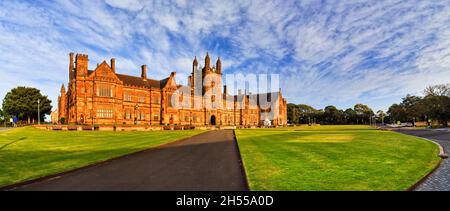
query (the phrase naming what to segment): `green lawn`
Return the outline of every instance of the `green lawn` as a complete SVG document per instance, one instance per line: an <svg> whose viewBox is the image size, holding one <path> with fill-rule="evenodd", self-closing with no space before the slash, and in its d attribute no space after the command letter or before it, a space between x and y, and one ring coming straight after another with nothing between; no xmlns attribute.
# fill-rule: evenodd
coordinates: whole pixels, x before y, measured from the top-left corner
<svg viewBox="0 0 450 211"><path fill-rule="evenodd" d="M82 131L47 131L28 127L4 131L0 131L0 187L6 185L43 176L62 172L119 156L149 148L194 135L203 132L198 130L176 131L129 132L104 132Z"/></svg>
<svg viewBox="0 0 450 211"><path fill-rule="evenodd" d="M405 190L423 177L437 165L440 159L437 155L439 150L435 144L418 138L393 132L376 130L365 126L316 126L312 127L305 126L287 129L250 129L236 130L237 138L251 190Z"/></svg>

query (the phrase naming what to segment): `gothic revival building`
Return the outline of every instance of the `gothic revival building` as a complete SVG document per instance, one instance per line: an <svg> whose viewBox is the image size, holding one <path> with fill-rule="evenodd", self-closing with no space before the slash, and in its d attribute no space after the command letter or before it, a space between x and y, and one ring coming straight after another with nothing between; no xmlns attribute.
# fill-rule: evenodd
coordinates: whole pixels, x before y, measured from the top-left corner
<svg viewBox="0 0 450 211"><path fill-rule="evenodd" d="M115 125L119 124L136 125L181 125L204 126L212 125L235 126L259 126L269 121L274 125L286 125L287 119L286 101L282 96L281 91L267 94L253 94L245 92L234 95L227 93L227 87L222 85L222 69L220 58L218 58L215 66L211 67L209 54L205 56L204 68L200 68L196 57L193 62L192 72L189 77L187 86L178 85L175 79L176 73L172 71L167 78L160 80L148 79L146 65L141 66L141 78L117 73L114 57L109 64L104 61L93 70L88 70L88 55L77 54L74 59L74 54L70 52L69 75L69 81L67 89L62 85L60 95L58 99L58 119L70 124L100 124Z"/></svg>

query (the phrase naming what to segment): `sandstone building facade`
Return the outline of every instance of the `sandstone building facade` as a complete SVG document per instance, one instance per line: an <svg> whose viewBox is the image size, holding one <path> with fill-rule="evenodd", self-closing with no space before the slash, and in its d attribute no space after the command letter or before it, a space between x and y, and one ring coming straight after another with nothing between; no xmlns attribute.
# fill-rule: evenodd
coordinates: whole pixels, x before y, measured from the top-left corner
<svg viewBox="0 0 450 211"><path fill-rule="evenodd" d="M209 126L217 125L230 126L261 126L269 121L273 125L278 126L287 125L287 114L286 99L282 98L281 90L266 95L260 94L241 93L234 95L228 94L226 86L222 86L222 67L219 57L215 66L211 67L210 56L206 54L204 68L200 68L196 57L193 62L192 71L186 86L178 85L175 80L176 73L172 71L167 78L160 80L155 80L148 77L146 64L141 66L141 77L119 74L116 70L114 57L109 64L104 61L93 70L88 70L88 55L70 53L69 74L69 82L67 88L63 84L58 99L58 120L70 124L141 125L176 125ZM216 79L208 81L208 78ZM200 90L195 88L200 86Z"/></svg>

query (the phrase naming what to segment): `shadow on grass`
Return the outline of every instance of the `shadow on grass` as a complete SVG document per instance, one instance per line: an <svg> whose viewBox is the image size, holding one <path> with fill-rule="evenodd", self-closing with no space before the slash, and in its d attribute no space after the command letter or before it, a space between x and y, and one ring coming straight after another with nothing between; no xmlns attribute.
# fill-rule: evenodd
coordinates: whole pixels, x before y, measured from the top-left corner
<svg viewBox="0 0 450 211"><path fill-rule="evenodd" d="M212 191L225 190L247 190L246 182L239 156L236 143L226 138L221 138L212 141L212 135L201 134L196 138L189 138L180 142L173 142L162 146L146 149L132 147L117 149L93 150L57 150L53 149L45 150L23 150L11 152L15 154L17 162L4 163L4 171L13 170L15 172L5 173L8 177L0 181L0 186L41 177L47 175L52 175L62 172L73 170L57 179L21 186L16 190L167 190L208 190ZM97 163L98 164L80 169L76 168ZM12 157L8 153L1 156ZM22 171L27 171L29 175L24 175ZM0 162L0 176L2 170ZM30 162L21 162L25 160Z"/></svg>
<svg viewBox="0 0 450 211"><path fill-rule="evenodd" d="M9 143L5 144L4 145L0 147L0 150L2 150L8 146L23 140L28 139L26 137L22 137L18 139Z"/></svg>

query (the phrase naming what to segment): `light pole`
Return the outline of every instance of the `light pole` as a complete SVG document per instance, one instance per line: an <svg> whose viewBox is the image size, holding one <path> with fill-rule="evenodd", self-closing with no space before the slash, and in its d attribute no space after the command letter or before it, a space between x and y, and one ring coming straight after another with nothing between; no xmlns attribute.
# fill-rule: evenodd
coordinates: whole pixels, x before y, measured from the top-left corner
<svg viewBox="0 0 450 211"><path fill-rule="evenodd" d="M38 104L38 125L40 125L40 99L37 100Z"/></svg>

